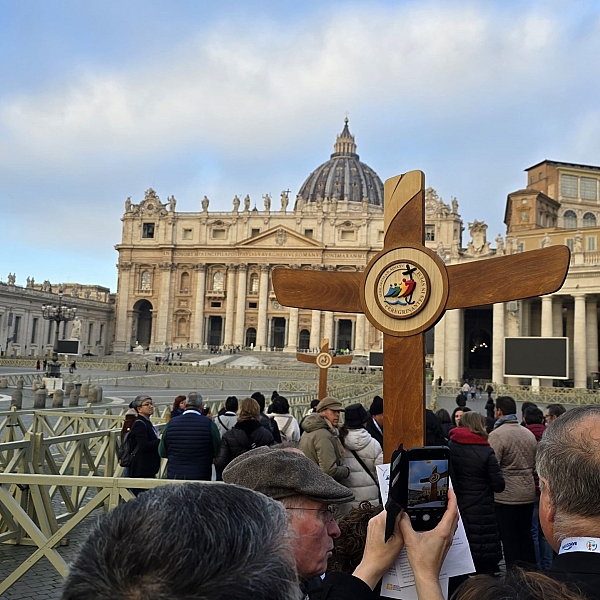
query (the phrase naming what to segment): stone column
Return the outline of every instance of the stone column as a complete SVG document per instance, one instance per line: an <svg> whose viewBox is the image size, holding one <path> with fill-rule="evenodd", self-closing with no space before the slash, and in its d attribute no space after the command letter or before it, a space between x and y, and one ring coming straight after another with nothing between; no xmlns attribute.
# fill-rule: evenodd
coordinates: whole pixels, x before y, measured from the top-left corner
<svg viewBox="0 0 600 600"><path fill-rule="evenodd" d="M287 344L284 351L289 352L297 352L298 335L299 308L289 308L289 318L287 324Z"/></svg>
<svg viewBox="0 0 600 600"><path fill-rule="evenodd" d="M237 299L235 321L235 331L233 340L233 344L240 347L244 346L244 330L245 322L246 302L247 280L247 265L241 264L238 268L237 295Z"/></svg>
<svg viewBox="0 0 600 600"><path fill-rule="evenodd" d="M447 347L447 380L454 381L460 382L462 374L460 371L460 337L462 334L460 327L462 309L449 310L445 313L446 327L445 335Z"/></svg>
<svg viewBox="0 0 600 600"><path fill-rule="evenodd" d="M311 350L320 348L321 338L321 310L312 310L311 317L311 323L310 340L309 344Z"/></svg>
<svg viewBox="0 0 600 600"><path fill-rule="evenodd" d="M366 328L365 326L366 318L364 314L360 313L356 315L355 336L354 353L366 353L365 338L365 332Z"/></svg>
<svg viewBox="0 0 600 600"><path fill-rule="evenodd" d="M434 332L434 384L437 385L437 380L440 376L444 382L446 379L446 339L445 335L446 331L446 315L444 315L440 321L436 324Z"/></svg>
<svg viewBox="0 0 600 600"><path fill-rule="evenodd" d="M128 351L130 343L129 334L131 330L131 326L128 322L127 314L128 314L129 297L131 292L130 286L132 263L120 262L118 265L119 274L118 285L118 305L116 319L116 327L114 347L114 351Z"/></svg>
<svg viewBox="0 0 600 600"><path fill-rule="evenodd" d="M324 331L323 338L329 340L330 349L334 346L334 341L333 337L334 331L334 317L333 312L329 311L324 311Z"/></svg>
<svg viewBox="0 0 600 600"><path fill-rule="evenodd" d="M588 372L598 372L598 331L597 302L596 298L590 298L587 300L586 311L587 345L587 368Z"/></svg>
<svg viewBox="0 0 600 600"><path fill-rule="evenodd" d="M194 323L192 342L202 345L204 344L204 317L205 295L206 273L206 264L198 264L193 267L197 272L196 296L195 300Z"/></svg>
<svg viewBox="0 0 600 600"><path fill-rule="evenodd" d="M586 326L586 299L584 294L574 295L574 335L573 339L574 351L574 388L586 388L587 367L586 363L587 343L586 339L587 335Z"/></svg>
<svg viewBox="0 0 600 600"><path fill-rule="evenodd" d="M231 346L233 343L234 317L235 297L235 281L237 265L233 264L229 264L227 269L226 292L226 310L225 321L224 344L226 346Z"/></svg>
<svg viewBox="0 0 600 600"><path fill-rule="evenodd" d="M554 296L553 309L553 332L554 336L561 337L563 336L563 307L562 296Z"/></svg>
<svg viewBox="0 0 600 600"><path fill-rule="evenodd" d="M504 384L504 378L503 374L504 366L503 362L504 356L505 319L505 307L504 303L497 303L493 305L493 317L492 366L492 381L498 385Z"/></svg>
<svg viewBox="0 0 600 600"><path fill-rule="evenodd" d="M541 298L542 305L541 318L541 337L553 337L553 295L546 295Z"/></svg>
<svg viewBox="0 0 600 600"><path fill-rule="evenodd" d="M158 318L156 342L161 346L165 341L167 346L170 346L170 340L168 339L169 329L169 322L172 317L170 306L171 284L172 275L175 265L171 263L161 263L159 266L161 273L161 284L158 311L157 309Z"/></svg>
<svg viewBox="0 0 600 600"><path fill-rule="evenodd" d="M267 343L267 316L268 306L269 272L270 270L269 265L261 265L260 270L259 292L258 315L257 336L257 340L256 344L259 350L262 349L266 349Z"/></svg>

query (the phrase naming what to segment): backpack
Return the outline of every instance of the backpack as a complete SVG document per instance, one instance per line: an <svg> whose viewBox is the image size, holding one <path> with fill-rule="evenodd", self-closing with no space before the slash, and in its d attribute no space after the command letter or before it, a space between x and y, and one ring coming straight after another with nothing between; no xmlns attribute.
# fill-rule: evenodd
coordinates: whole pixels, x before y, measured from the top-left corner
<svg viewBox="0 0 600 600"><path fill-rule="evenodd" d="M124 467L128 467L132 464L137 452L137 446L133 449L133 441L130 436L132 429L125 434L125 435L120 446L117 451L117 454L119 461L120 466Z"/></svg>

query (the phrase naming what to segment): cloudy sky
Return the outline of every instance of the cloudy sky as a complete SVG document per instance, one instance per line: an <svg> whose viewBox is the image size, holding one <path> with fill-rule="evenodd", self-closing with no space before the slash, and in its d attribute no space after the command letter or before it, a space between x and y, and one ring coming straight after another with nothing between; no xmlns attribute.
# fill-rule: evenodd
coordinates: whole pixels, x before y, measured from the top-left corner
<svg viewBox="0 0 600 600"><path fill-rule="evenodd" d="M180 211L197 211L206 193L213 209L229 209L234 194L260 201L261 194L291 189L293 198L307 175L328 158L347 111L361 158L384 178L418 168L446 202L456 195L465 223L476 218L489 223L488 240L505 230L502 223L506 194L525 186L524 169L544 159L599 165L600 161L600 2L573 1L391 1L349 2L319 1L105 0L95 3L80 0L0 0L0 217L3 246L0 279L15 271L19 285L27 279L97 283L116 289L116 251L126 196L139 203L146 189L152 186L163 200L174 194Z"/></svg>

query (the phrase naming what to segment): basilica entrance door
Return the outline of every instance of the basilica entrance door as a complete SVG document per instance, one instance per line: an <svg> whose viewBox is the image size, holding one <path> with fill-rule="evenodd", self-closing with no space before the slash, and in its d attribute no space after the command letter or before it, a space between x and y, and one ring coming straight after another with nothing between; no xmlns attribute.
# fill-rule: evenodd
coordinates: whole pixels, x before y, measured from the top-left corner
<svg viewBox="0 0 600 600"><path fill-rule="evenodd" d="M299 334L299 350L308 350L310 345L310 332L306 329L302 329Z"/></svg>
<svg viewBox="0 0 600 600"><path fill-rule="evenodd" d="M352 321L347 319L340 319L338 322L338 327L337 344L336 346L338 350L352 350L353 345L352 342Z"/></svg>
<svg viewBox="0 0 600 600"><path fill-rule="evenodd" d="M222 342L222 329L223 321L222 317L218 316L209 316L208 333L208 346L220 346Z"/></svg>
<svg viewBox="0 0 600 600"><path fill-rule="evenodd" d="M285 345L285 338L286 322L285 318L278 317L272 319L272 340L271 347L273 348L282 349Z"/></svg>
<svg viewBox="0 0 600 600"><path fill-rule="evenodd" d="M137 332L134 334L136 339L132 341L132 345L137 343L146 349L148 349L151 341L152 327L152 313L153 305L147 300L142 300L133 307L137 314Z"/></svg>

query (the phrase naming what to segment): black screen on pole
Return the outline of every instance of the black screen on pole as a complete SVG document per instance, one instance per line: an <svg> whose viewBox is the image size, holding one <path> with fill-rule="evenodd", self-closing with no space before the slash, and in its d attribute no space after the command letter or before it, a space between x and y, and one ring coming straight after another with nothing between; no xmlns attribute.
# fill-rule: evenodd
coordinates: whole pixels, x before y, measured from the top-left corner
<svg viewBox="0 0 600 600"><path fill-rule="evenodd" d="M383 352L370 352L369 355L369 366L372 367L383 367Z"/></svg>
<svg viewBox="0 0 600 600"><path fill-rule="evenodd" d="M79 340L58 340L58 346L57 350L59 354L71 354L75 355L79 354Z"/></svg>
<svg viewBox="0 0 600 600"><path fill-rule="evenodd" d="M505 338L505 376L564 379L568 378L568 343L566 338L520 337L522 338Z"/></svg>

